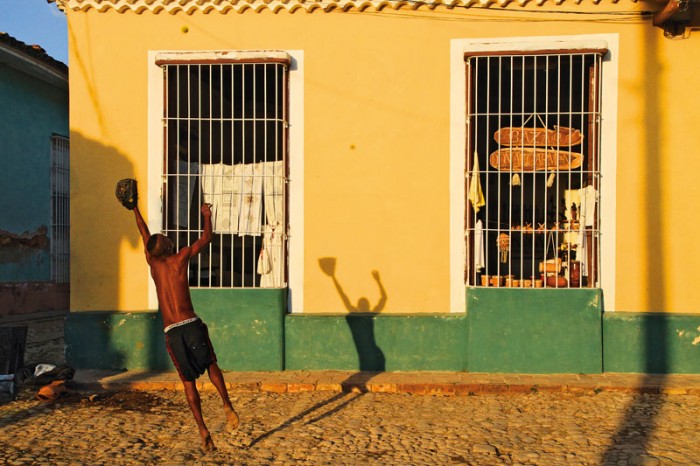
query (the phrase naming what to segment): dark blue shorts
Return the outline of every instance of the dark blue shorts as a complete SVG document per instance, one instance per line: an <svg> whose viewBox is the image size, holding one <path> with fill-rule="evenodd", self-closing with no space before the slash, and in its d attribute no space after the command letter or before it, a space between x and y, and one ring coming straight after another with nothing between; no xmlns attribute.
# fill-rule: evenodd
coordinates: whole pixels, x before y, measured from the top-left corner
<svg viewBox="0 0 700 466"><path fill-rule="evenodd" d="M200 319L196 321L172 328L166 332L166 347L182 381L194 381L207 370L211 364L217 362L216 356L210 340L207 327Z"/></svg>

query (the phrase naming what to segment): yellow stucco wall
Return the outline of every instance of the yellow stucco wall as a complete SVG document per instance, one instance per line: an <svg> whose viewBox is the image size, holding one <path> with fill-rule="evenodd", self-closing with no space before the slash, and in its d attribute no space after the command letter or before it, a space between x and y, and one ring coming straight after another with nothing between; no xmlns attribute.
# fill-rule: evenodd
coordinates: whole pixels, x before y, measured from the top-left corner
<svg viewBox="0 0 700 466"><path fill-rule="evenodd" d="M530 22L543 7L532 6L493 11L473 9L436 9L329 12L270 12L166 14L69 10L72 182L72 310L144 310L148 308L148 274L132 215L117 204L113 194L115 181L129 175L141 180L140 190L147 191L147 51L152 50L248 50L277 49L304 50L304 269L305 310L309 312L344 312L335 289L319 267L318 258L336 257L338 279L353 302L364 296L374 305L380 295L370 272L379 270L388 296L385 312L449 312L450 39L618 33L620 40L619 94L618 111L616 295L618 310L698 312L700 289L696 284L698 230L693 212L700 185L695 179L700 163L697 146L700 111L692 102L700 79L693 70L700 59L699 33L686 40L668 40L647 21L608 22L558 21ZM622 2L615 5L569 5L570 10L595 12L644 10L645 3Z"/></svg>
<svg viewBox="0 0 700 466"><path fill-rule="evenodd" d="M696 73L692 73L693 63L698 57L698 35L681 41L664 39L657 29L643 28L629 38L629 47L638 46L629 54L621 53L618 139L617 214L617 297L619 310L698 312L700 293L694 276L700 261L692 249L700 237L697 229L691 227L694 201L700 189L695 177L699 162L697 145L700 114L692 102L700 81ZM677 80L682 80L685 91L680 90Z"/></svg>

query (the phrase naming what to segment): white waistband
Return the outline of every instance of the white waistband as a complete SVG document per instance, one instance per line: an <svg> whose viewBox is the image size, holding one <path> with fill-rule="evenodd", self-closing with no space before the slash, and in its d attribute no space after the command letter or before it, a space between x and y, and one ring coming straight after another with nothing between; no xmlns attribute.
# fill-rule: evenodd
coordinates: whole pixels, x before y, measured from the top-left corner
<svg viewBox="0 0 700 466"><path fill-rule="evenodd" d="M172 329L181 326L194 322L200 319L197 315L196 317L191 318L175 323L171 324L166 327L165 326L164 332L166 333Z"/></svg>

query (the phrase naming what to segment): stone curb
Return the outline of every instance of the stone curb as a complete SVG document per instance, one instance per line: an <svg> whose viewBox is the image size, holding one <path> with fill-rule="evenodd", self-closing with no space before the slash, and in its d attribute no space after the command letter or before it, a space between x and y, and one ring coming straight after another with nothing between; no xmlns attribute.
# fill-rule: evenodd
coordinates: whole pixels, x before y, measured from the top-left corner
<svg viewBox="0 0 700 466"><path fill-rule="evenodd" d="M610 392L638 394L687 395L700 395L700 387L676 387L649 385L628 386L624 385L564 384L546 384L466 383L373 383L281 382L228 382L227 387L231 393L265 392L270 393L297 393L315 391L325 391L339 393L382 393L427 396L466 396L489 395L516 395L546 393L593 395L603 392ZM75 382L71 385L79 391L156 391L169 390L182 391L183 387L179 381L115 381L97 382ZM203 392L215 391L215 387L208 381L198 381L197 388Z"/></svg>

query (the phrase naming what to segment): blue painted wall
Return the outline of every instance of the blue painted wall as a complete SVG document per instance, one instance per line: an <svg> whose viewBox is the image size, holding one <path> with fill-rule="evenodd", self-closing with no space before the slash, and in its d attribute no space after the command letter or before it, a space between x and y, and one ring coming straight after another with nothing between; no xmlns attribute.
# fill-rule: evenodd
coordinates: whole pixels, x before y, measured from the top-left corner
<svg viewBox="0 0 700 466"><path fill-rule="evenodd" d="M50 239L51 213L51 135L69 136L68 90L51 85L37 78L4 65L0 65L0 158L4 167L0 175L0 230L12 235L29 236L41 233L43 228ZM51 280L49 241L42 247L0 247L0 283L44 281Z"/></svg>

